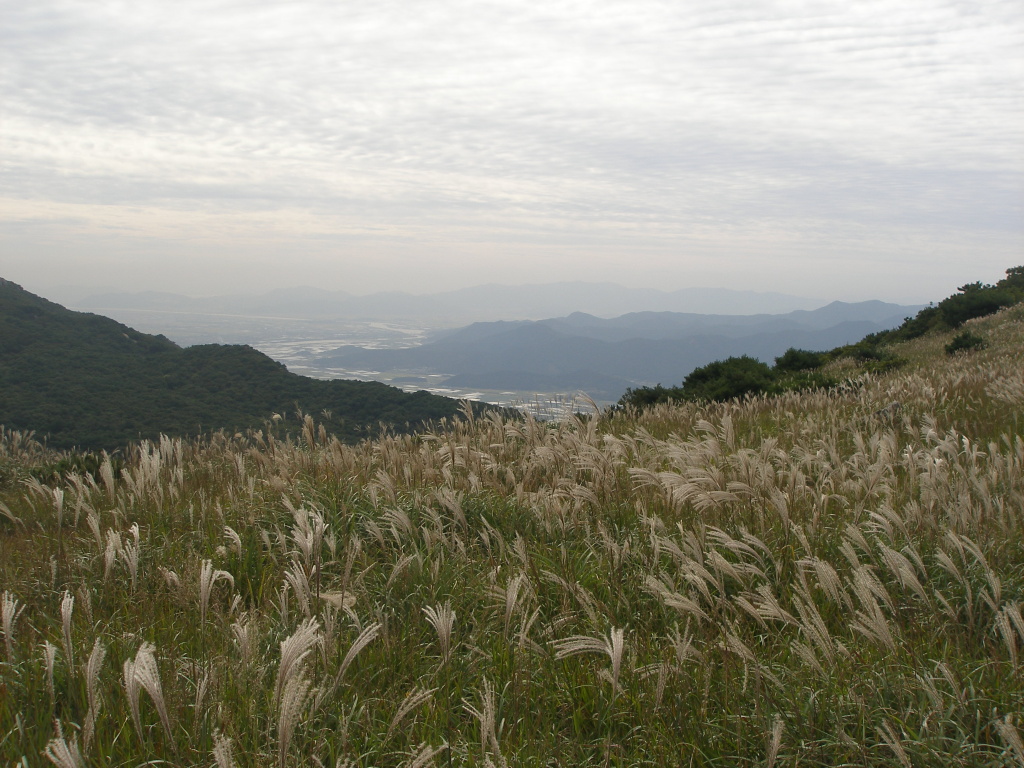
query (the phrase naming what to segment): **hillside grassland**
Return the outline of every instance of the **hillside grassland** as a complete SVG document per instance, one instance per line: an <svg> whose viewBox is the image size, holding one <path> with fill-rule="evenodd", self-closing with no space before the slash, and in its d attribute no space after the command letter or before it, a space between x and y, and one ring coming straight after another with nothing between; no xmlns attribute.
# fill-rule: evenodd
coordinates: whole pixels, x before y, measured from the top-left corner
<svg viewBox="0 0 1024 768"><path fill-rule="evenodd" d="M471 412L418 435L386 435L351 446L329 437L309 418L295 437L259 432L137 444L121 465L107 459L91 474L51 473L59 458L20 433L4 432L0 444L0 629L0 760L9 765L105 766L520 766L573 765L732 766L1021 766L1024 760L1024 307L1020 305L965 324L986 346L948 356L951 331L895 345L904 367L866 375L848 361L834 362L846 381L835 388L713 403L664 404L547 424Z"/></svg>

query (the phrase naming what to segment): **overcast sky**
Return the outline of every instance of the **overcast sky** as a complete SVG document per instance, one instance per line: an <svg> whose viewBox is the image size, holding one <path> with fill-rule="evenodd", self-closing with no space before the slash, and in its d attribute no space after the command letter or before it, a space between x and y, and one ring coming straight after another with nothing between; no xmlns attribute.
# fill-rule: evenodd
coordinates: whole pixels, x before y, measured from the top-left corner
<svg viewBox="0 0 1024 768"><path fill-rule="evenodd" d="M757 1L676 0L340 2L336 0L0 0L0 275L38 292L65 296L69 286L164 290L202 295L308 284L360 294L387 288L424 292L488 282L515 284L577 279L666 288L722 286L853 300L875 298L914 301L942 298L964 281L997 281L1008 266L1024 263L1024 6L1019 0Z"/></svg>

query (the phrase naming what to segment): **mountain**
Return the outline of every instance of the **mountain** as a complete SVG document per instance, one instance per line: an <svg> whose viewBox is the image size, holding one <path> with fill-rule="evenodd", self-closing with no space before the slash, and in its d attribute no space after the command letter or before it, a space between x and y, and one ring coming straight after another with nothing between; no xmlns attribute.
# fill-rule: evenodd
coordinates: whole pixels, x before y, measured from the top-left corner
<svg viewBox="0 0 1024 768"><path fill-rule="evenodd" d="M422 392L412 394L375 382L321 381L290 374L284 366L248 346L199 345L183 349L162 336L147 335L103 316L74 312L30 293L15 284L0 278L0 423L8 429L33 430L56 448L74 447L114 449L133 439L198 433L218 429L237 430L264 425L274 412L291 421L297 409L315 414L328 430L351 441L376 431L380 422L399 428L457 414L459 405L456 401Z"/></svg>
<svg viewBox="0 0 1024 768"><path fill-rule="evenodd" d="M283 317L294 319L348 318L353 319L426 321L438 325L457 325L475 321L539 319L581 312L601 317L613 317L641 311L764 313L809 309L817 305L816 300L782 294L724 289L692 288L673 291L628 288L610 283L591 283L582 281L513 286L492 284L422 295L399 292L381 292L362 296L310 287L280 289L260 296L235 295L195 298L160 292L95 294L74 303L78 309L115 313L126 310L175 313Z"/></svg>
<svg viewBox="0 0 1024 768"><path fill-rule="evenodd" d="M583 313L532 322L477 323L436 336L432 342L408 349L375 350L346 346L319 357L316 364L325 368L414 371L450 375L444 385L452 387L546 392L580 390L599 400L615 399L628 387L664 382L679 383L692 369L723 357L746 354L769 361L789 348L828 349L858 340L867 334L897 326L920 308L873 301L853 304L836 302L812 311L800 310L781 315L707 315L659 312L632 313L608 320Z"/></svg>

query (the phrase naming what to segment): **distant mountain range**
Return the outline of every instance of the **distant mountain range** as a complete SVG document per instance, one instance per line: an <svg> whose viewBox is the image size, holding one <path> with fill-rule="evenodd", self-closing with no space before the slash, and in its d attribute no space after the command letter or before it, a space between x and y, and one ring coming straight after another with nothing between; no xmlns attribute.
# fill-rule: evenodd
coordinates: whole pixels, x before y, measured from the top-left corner
<svg viewBox="0 0 1024 768"><path fill-rule="evenodd" d="M627 288L609 283L565 282L552 284L515 286L487 285L427 295L387 292L364 296L313 288L280 289L260 296L187 297L161 293L111 294L91 296L76 305L155 328L182 318L195 325L183 331L175 324L175 337L188 342L216 331L221 339L244 327L249 335L236 332L236 337L258 344L288 320L302 320L310 338L330 338L332 321L403 322L438 329L423 345L404 349L368 349L352 344L315 357L288 358L312 374L327 377L378 378L404 384L416 382L458 391L561 393L583 391L600 401L616 400L628 387L679 383L693 368L727 356L748 354L769 362L788 348L827 349L859 340L866 334L897 326L921 307L875 301L827 304L796 296L715 289L656 290Z"/></svg>
<svg viewBox="0 0 1024 768"><path fill-rule="evenodd" d="M493 284L423 295L395 292L384 292L361 296L310 287L280 289L258 296L233 295L199 298L157 292L96 294L72 303L76 308L91 311L137 310L200 314L226 314L297 319L347 318L352 319L427 321L432 325L459 325L475 321L541 319L581 312L607 318L634 312L669 312L750 314L787 312L796 309L811 309L822 304L817 300L782 294L723 289L693 288L671 291L629 288L609 283L565 282L558 283L511 286Z"/></svg>
<svg viewBox="0 0 1024 768"><path fill-rule="evenodd" d="M351 440L376 432L382 422L401 430L458 413L458 401L421 392L412 394L375 382L315 380L289 373L283 365L248 346L199 345L183 349L162 336L147 335L105 317L71 311L32 294L13 283L0 279L0 424L9 429L34 431L56 448L115 449L134 439L193 434L220 429L233 431L265 425L276 412L293 425L297 409L311 414L332 433Z"/></svg>
<svg viewBox="0 0 1024 768"><path fill-rule="evenodd" d="M658 383L677 384L696 367L733 355L750 355L768 362L791 347L821 351L857 341L867 334L897 326L921 308L870 301L857 303L836 302L812 311L798 310L783 314L733 315L660 312L638 312L607 319L580 312L547 320L479 323L436 335L430 342L410 349L369 349L347 346L321 356L312 363L325 369L396 371L449 375L444 386L497 390L530 390L538 392L580 390L599 400L616 400L627 388Z"/></svg>

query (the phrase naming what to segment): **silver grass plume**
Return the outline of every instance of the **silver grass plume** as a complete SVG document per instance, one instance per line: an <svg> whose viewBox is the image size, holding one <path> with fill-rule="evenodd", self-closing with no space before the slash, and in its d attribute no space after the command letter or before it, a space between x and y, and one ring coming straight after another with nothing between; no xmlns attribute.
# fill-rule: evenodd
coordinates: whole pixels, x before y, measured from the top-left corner
<svg viewBox="0 0 1024 768"><path fill-rule="evenodd" d="M66 589L62 599L61 607L62 625L62 632L65 657L70 670L74 667L73 647L71 637L71 629L72 617L75 599Z"/></svg>
<svg viewBox="0 0 1024 768"><path fill-rule="evenodd" d="M196 691L193 709L194 717L193 721L196 729L198 729L203 710L204 701L210 685L211 677L211 673L208 669L204 669L196 685Z"/></svg>
<svg viewBox="0 0 1024 768"><path fill-rule="evenodd" d="M206 620L206 616L213 587L219 579L223 579L229 582L232 588L234 588L234 579L232 575L226 571L213 569L212 560L203 560L201 565L199 585L200 587L200 617L201 625L205 625Z"/></svg>
<svg viewBox="0 0 1024 768"><path fill-rule="evenodd" d="M58 768L85 768L85 762L75 738L69 743L64 736L59 721L57 727L57 736L49 742L43 755Z"/></svg>
<svg viewBox="0 0 1024 768"><path fill-rule="evenodd" d="M342 680L347 669L353 662L359 653L375 639L382 629L382 625L378 622L374 622L362 630L346 654L341 663L330 688L331 691L335 690Z"/></svg>
<svg viewBox="0 0 1024 768"><path fill-rule="evenodd" d="M912 763L903 745L903 741L899 734L897 734L890 722L887 720L880 726L876 728L876 732L879 736L893 751L900 764L904 768L913 768Z"/></svg>
<svg viewBox="0 0 1024 768"><path fill-rule="evenodd" d="M57 488L52 490L54 505L57 518L57 523L59 528L63 526L63 517L64 495L63 489Z"/></svg>
<svg viewBox="0 0 1024 768"><path fill-rule="evenodd" d="M217 768L235 768L232 751L232 743L230 738L217 731L214 736L214 746L212 752L214 758L216 762Z"/></svg>
<svg viewBox="0 0 1024 768"><path fill-rule="evenodd" d="M434 764L434 759L443 752L448 749L448 745L443 743L438 747L434 747L426 743L422 743L417 749L410 759L405 765L405 768L425 768Z"/></svg>
<svg viewBox="0 0 1024 768"><path fill-rule="evenodd" d="M478 709L467 702L463 702L464 709L479 721L480 726L481 756L488 763L488 751L492 750L498 757L500 766L505 766L505 760L501 754L497 731L497 708L494 688L489 679L484 678L480 709Z"/></svg>
<svg viewBox="0 0 1024 768"><path fill-rule="evenodd" d="M231 548L239 555L242 555L243 551L243 545L239 534L230 526L224 526L224 535L229 540Z"/></svg>
<svg viewBox="0 0 1024 768"><path fill-rule="evenodd" d="M417 708L431 699L434 692L436 692L437 688L427 689L416 687L406 695L402 703L397 710L389 726L386 736L389 738L404 718Z"/></svg>
<svg viewBox="0 0 1024 768"><path fill-rule="evenodd" d="M119 533L111 529L107 531L106 540L106 545L104 553L104 583L110 578L114 565L123 548L123 543Z"/></svg>
<svg viewBox="0 0 1024 768"><path fill-rule="evenodd" d="M14 626L25 606L19 606L19 602L9 591L5 590L0 605L0 623L2 623L8 661L13 663L13 648Z"/></svg>
<svg viewBox="0 0 1024 768"><path fill-rule="evenodd" d="M115 496L115 479L111 460L109 455L104 452L103 457L103 461L100 467L100 476L109 497L112 502Z"/></svg>
<svg viewBox="0 0 1024 768"><path fill-rule="evenodd" d="M150 643L144 643L140 648L134 660L128 659L124 664L124 682L133 720L141 740L143 736L139 708L139 693L144 688L155 705L168 738L172 736L171 724L164 699L156 660L153 652L155 647Z"/></svg>
<svg viewBox="0 0 1024 768"><path fill-rule="evenodd" d="M781 745L782 738L784 731L784 725L780 716L776 715L774 720L768 752L767 759L767 768L774 768Z"/></svg>
<svg viewBox="0 0 1024 768"><path fill-rule="evenodd" d="M47 683L48 688L51 698L51 702L55 702L55 698L54 667L57 648L47 640L43 645L43 653L46 671Z"/></svg>
<svg viewBox="0 0 1024 768"><path fill-rule="evenodd" d="M252 660L255 655L256 649L256 633L252 627L253 619L248 615L243 615L230 626L235 643L238 648L240 657L243 665L248 665Z"/></svg>
<svg viewBox="0 0 1024 768"><path fill-rule="evenodd" d="M1024 616L1022 616L1020 603L1011 603L1004 606L996 616L995 625L1004 640L1011 662L1012 666L1016 667L1018 663L1017 636L1024 642Z"/></svg>
<svg viewBox="0 0 1024 768"><path fill-rule="evenodd" d="M447 661L452 648L452 637L456 614L448 601L444 605L428 606L422 610L437 634L443 663Z"/></svg>
<svg viewBox="0 0 1024 768"><path fill-rule="evenodd" d="M319 622L314 618L303 622L293 634L281 642L281 657L275 689L274 702L275 709L279 708L283 694L289 680L301 673L301 668L306 658L319 638Z"/></svg>
<svg viewBox="0 0 1024 768"><path fill-rule="evenodd" d="M285 765L289 746L296 727L304 709L309 696L311 683L300 671L287 681L282 696L278 713L278 762L281 767Z"/></svg>
<svg viewBox="0 0 1024 768"><path fill-rule="evenodd" d="M169 589L177 591L181 589L181 583L180 578L176 572L160 565L159 570L164 579L165 583Z"/></svg>
<svg viewBox="0 0 1024 768"><path fill-rule="evenodd" d="M622 657L625 645L623 628L613 628L607 638L578 635L551 642L556 651L555 659L563 659L571 656L589 653L606 654L612 663L612 676L613 691L617 691Z"/></svg>
<svg viewBox="0 0 1024 768"><path fill-rule="evenodd" d="M92 510L87 514L86 519L87 524L96 542L98 550L103 553L103 538L100 525L100 517L98 511Z"/></svg>
<svg viewBox="0 0 1024 768"><path fill-rule="evenodd" d="M13 525L17 526L23 524L20 518L16 517L10 509L4 503L0 502L0 515L8 519Z"/></svg>
<svg viewBox="0 0 1024 768"><path fill-rule="evenodd" d="M304 615L309 619L312 615L312 610L311 597L312 591L306 571L297 560L293 560L291 569L285 571L285 579L286 585L291 587L291 591L295 594Z"/></svg>
<svg viewBox="0 0 1024 768"><path fill-rule="evenodd" d="M87 697L89 707L83 730L83 738L86 749L88 750L94 735L96 719L102 706L102 702L99 696L98 687L99 672L107 653L97 637L86 667Z"/></svg>
<svg viewBox="0 0 1024 768"><path fill-rule="evenodd" d="M134 540L124 544L120 553L122 559L128 569L131 581L131 591L133 595L136 591L140 553L140 529L137 522L132 524L130 531Z"/></svg>
<svg viewBox="0 0 1024 768"><path fill-rule="evenodd" d="M278 714L278 760L280 766L284 766L289 745L310 693L310 682L303 673L303 667L306 659L319 639L319 622L315 619L307 619L293 634L281 642L281 659L275 689L274 706Z"/></svg>
<svg viewBox="0 0 1024 768"><path fill-rule="evenodd" d="M1005 718L995 720L995 727L1001 738L1014 755L1017 761L1020 765L1024 766L1024 743L1017 729L1013 723L1010 715L1006 715Z"/></svg>

